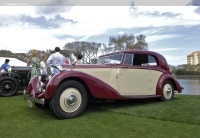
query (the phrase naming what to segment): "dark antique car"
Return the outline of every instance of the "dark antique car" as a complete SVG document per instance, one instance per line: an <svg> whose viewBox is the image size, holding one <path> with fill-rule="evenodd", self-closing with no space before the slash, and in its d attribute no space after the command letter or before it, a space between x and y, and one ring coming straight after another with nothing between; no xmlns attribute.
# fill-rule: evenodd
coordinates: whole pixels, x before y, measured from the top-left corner
<svg viewBox="0 0 200 138"><path fill-rule="evenodd" d="M102 100L111 99L122 99L155 98L161 98L162 101L169 101L173 100L174 96L174 90L181 94L182 88L173 76L169 69L166 59L161 55L157 53L149 51L137 50L131 50L129 51L124 51L112 53L100 56L98 60L98 64L87 64L75 65L74 67L70 65L62 65L62 68L48 67L47 74L43 75L34 77L30 82L27 90L24 91L24 95L26 100L28 100L30 105L33 103L37 105L49 103L49 107L56 116L61 119L72 118L79 116L85 109L88 102L93 99L104 99Z"/></svg>
<svg viewBox="0 0 200 138"><path fill-rule="evenodd" d="M2 69L0 72L0 96L6 97L16 95L19 89L20 90L27 89L28 83L30 79L31 71L32 67L20 66L7 66L9 67L5 70Z"/></svg>

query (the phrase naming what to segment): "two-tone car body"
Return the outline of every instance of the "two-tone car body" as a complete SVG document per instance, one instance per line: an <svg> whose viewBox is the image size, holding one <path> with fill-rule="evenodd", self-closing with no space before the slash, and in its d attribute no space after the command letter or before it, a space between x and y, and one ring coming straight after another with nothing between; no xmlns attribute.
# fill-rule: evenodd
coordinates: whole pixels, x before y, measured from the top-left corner
<svg viewBox="0 0 200 138"><path fill-rule="evenodd" d="M150 98L160 98L164 101L169 101L173 100L174 96L174 90L181 94L182 88L177 81L173 76L168 66L166 59L161 55L157 53L151 51L139 50L130 50L128 51L124 51L112 53L100 56L98 60L98 64L84 64L72 66L70 65L62 65L62 69L57 68L53 67L49 67L46 75L46 79L43 77L37 76L32 79L29 84L28 89L24 93L25 98L30 102L28 103L43 104L49 101L49 106L52 111L57 117L61 119L72 118L79 116L83 112L86 107L88 101L92 99L127 99ZM53 70L56 70L57 73L52 74Z"/></svg>

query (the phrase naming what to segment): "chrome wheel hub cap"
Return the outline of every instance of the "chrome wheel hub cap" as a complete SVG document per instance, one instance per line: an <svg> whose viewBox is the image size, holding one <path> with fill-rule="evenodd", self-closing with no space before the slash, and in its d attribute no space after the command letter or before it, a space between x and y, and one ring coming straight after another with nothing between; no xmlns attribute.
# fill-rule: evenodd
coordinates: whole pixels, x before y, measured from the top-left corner
<svg viewBox="0 0 200 138"><path fill-rule="evenodd" d="M75 88L68 88L64 90L60 96L59 102L61 109L65 112L71 113L74 112L79 109L80 106L82 101L82 97L79 91Z"/></svg>
<svg viewBox="0 0 200 138"><path fill-rule="evenodd" d="M169 87L167 90L167 93L171 93L171 89Z"/></svg>
<svg viewBox="0 0 200 138"><path fill-rule="evenodd" d="M65 99L65 105L69 107L70 106L74 106L77 102L77 96L76 95L72 93L73 94L68 95Z"/></svg>

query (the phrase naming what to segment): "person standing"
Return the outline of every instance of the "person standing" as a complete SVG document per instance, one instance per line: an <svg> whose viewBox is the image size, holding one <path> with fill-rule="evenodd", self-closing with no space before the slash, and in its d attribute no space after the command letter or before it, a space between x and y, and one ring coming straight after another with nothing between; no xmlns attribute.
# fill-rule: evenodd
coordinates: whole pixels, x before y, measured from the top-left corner
<svg viewBox="0 0 200 138"><path fill-rule="evenodd" d="M79 54L74 55L76 56L76 64L83 64L81 60L82 58L82 56L83 55Z"/></svg>
<svg viewBox="0 0 200 138"><path fill-rule="evenodd" d="M38 69L40 68L40 61L38 57L38 55L39 51L37 50L33 50L32 53L32 57L31 62L32 66L31 75L31 80L34 76L38 75L39 71L38 73Z"/></svg>
<svg viewBox="0 0 200 138"><path fill-rule="evenodd" d="M9 59L5 59L5 61L3 65L2 63L1 69L2 69L6 70L8 66L8 64L10 60Z"/></svg>
<svg viewBox="0 0 200 138"><path fill-rule="evenodd" d="M59 47L55 47L55 53L50 55L48 59L47 60L46 65L62 66L60 65L65 64L66 64L66 59L60 52L60 48Z"/></svg>
<svg viewBox="0 0 200 138"><path fill-rule="evenodd" d="M42 70L46 70L46 62L48 58L48 55L46 54L44 54L42 58L42 61L40 62L40 66Z"/></svg>

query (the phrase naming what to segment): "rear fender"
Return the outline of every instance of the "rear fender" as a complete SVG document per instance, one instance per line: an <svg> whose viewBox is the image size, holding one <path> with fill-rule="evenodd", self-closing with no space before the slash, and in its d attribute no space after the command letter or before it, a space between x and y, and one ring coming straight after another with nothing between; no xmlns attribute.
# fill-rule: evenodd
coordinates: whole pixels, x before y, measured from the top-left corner
<svg viewBox="0 0 200 138"><path fill-rule="evenodd" d="M161 76L158 81L156 90L156 94L158 95L162 95L162 89L163 85L166 80L170 80L173 84L174 86L174 90L177 91L179 92L177 93L181 93L182 91L182 89L180 85L177 81L172 75L168 74L165 74L161 75Z"/></svg>

